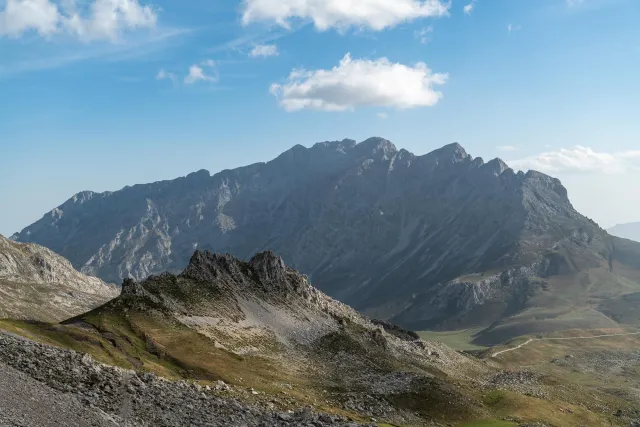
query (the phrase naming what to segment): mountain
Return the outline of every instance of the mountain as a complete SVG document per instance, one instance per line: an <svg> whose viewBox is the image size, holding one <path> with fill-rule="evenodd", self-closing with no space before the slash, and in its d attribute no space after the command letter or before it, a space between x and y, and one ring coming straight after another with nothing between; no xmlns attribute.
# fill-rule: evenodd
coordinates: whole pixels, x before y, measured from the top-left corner
<svg viewBox="0 0 640 427"><path fill-rule="evenodd" d="M0 318L12 318L45 321L59 321L77 315L102 304L118 295L119 291L115 286L106 284L98 278L89 277L76 271L67 260L48 249L37 245L16 243L0 236Z"/></svg>
<svg viewBox="0 0 640 427"><path fill-rule="evenodd" d="M634 223L620 224L615 226L608 230L610 234L618 237L640 242L640 222Z"/></svg>
<svg viewBox="0 0 640 427"><path fill-rule="evenodd" d="M353 415L382 417L389 422L425 426L425 420L442 419L461 421L489 415L474 395L469 377L493 372L478 361L464 356L442 344L421 341L416 334L384 323L371 321L347 306L332 299L311 286L306 277L287 267L281 258L270 252L259 253L246 263L231 256L199 251L193 255L187 268L179 275L166 273L141 281L125 280L119 297L98 308L57 325L40 327L27 325L32 336L89 353L102 362L130 369L151 371L166 377L208 381L223 388L228 384L250 391L244 398L265 400L269 403L311 405ZM152 411L141 402L133 402L132 412L145 411L145 424L162 425L164 413ZM194 418L188 425L209 425Z"/></svg>
<svg viewBox="0 0 640 427"><path fill-rule="evenodd" d="M538 172L515 172L499 158L486 162L471 156L458 144L451 144L419 157L381 138L371 138L358 144L352 140L317 143L311 149L298 145L270 161L212 175L203 170L175 180L128 187L114 193L81 192L15 236L15 240L40 243L68 257L80 270L112 282L128 276L139 280L166 269L175 272L185 267L194 248L230 253L244 260L267 248L281 254L287 264L308 275L321 290L367 314L413 329L455 329L482 326L487 328L477 340L491 344L526 333L581 327L605 328L618 323L603 311L607 301L640 291L638 270L640 246L612 237L573 208L561 181Z"/></svg>

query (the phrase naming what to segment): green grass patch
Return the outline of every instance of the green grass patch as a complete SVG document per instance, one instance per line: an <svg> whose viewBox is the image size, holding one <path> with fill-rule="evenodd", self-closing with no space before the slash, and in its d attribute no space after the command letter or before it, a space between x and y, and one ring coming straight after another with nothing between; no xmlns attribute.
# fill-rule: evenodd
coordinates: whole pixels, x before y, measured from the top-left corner
<svg viewBox="0 0 640 427"><path fill-rule="evenodd" d="M456 350L467 351L480 350L484 350L489 347L476 345L472 343L474 336L485 328L480 327L476 328L453 331L419 331L417 332L421 339L428 341L436 341L441 342Z"/></svg>
<svg viewBox="0 0 640 427"><path fill-rule="evenodd" d="M506 392L499 390L494 390L490 392L483 398L483 400L484 404L490 406L495 406L501 403L505 400L506 396Z"/></svg>
<svg viewBox="0 0 640 427"><path fill-rule="evenodd" d="M518 425L516 423L498 420L482 420L480 421L474 421L469 423L461 424L460 427L513 427Z"/></svg>

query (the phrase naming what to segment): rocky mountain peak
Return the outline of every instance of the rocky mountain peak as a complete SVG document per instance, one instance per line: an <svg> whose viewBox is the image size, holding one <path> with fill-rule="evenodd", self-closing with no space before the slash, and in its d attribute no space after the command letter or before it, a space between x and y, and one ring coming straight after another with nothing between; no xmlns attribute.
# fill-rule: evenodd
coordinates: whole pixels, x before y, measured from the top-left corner
<svg viewBox="0 0 640 427"><path fill-rule="evenodd" d="M379 137L372 137L360 143L355 147L359 155L369 155L387 160L394 156L398 151L395 145L386 139Z"/></svg>
<svg viewBox="0 0 640 427"><path fill-rule="evenodd" d="M223 254L213 253L207 250L203 251L197 250L192 256L188 265L182 274L184 276L199 280L212 282L223 274L235 274L239 269L236 258L228 254Z"/></svg>
<svg viewBox="0 0 640 427"><path fill-rule="evenodd" d="M438 164L459 163L465 161L472 161L472 158L460 144L456 142L456 143L449 144L442 147L429 153L422 157L429 161Z"/></svg>
<svg viewBox="0 0 640 427"><path fill-rule="evenodd" d="M254 256L249 263L253 270L262 281L279 281L283 279L287 271L287 268L282 258L271 251L265 251Z"/></svg>
<svg viewBox="0 0 640 427"><path fill-rule="evenodd" d="M525 178L526 182L530 185L548 189L551 190L560 196L564 201L569 202L568 193L567 189L563 185L559 179L555 178L534 170L530 170L525 174Z"/></svg>
<svg viewBox="0 0 640 427"><path fill-rule="evenodd" d="M497 176L501 175L504 172L510 168L503 160L499 158L495 158L484 165L484 168L495 174Z"/></svg>

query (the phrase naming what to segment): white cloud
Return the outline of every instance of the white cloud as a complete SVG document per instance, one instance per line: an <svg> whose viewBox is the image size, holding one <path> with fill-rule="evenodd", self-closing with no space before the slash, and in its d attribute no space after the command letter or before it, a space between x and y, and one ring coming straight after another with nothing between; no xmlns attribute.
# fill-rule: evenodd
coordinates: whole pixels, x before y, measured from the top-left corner
<svg viewBox="0 0 640 427"><path fill-rule="evenodd" d="M95 0L91 3L79 2L75 0L63 0L59 3L49 0L7 0L4 10L0 10L0 36L19 37L30 31L34 31L43 36L50 36L56 33L68 33L84 41L103 40L116 41L125 31L143 28L154 28L157 23L157 13L150 5L143 6L136 0Z"/></svg>
<svg viewBox="0 0 640 427"><path fill-rule="evenodd" d="M512 145L500 145L502 146L498 146L495 148L499 151L505 152L509 152L518 151L519 149L519 147Z"/></svg>
<svg viewBox="0 0 640 427"><path fill-rule="evenodd" d="M377 117L383 120L389 119L388 118L388 114L383 112L381 112L377 114Z"/></svg>
<svg viewBox="0 0 640 427"><path fill-rule="evenodd" d="M250 51L249 56L254 57L264 57L279 56L278 46L274 44L269 45L257 45Z"/></svg>
<svg viewBox="0 0 640 427"><path fill-rule="evenodd" d="M510 33L514 31L518 31L522 29L523 28L519 25L516 25L508 24L507 29L509 34Z"/></svg>
<svg viewBox="0 0 640 427"><path fill-rule="evenodd" d="M433 29L432 25L427 27L423 28L414 32L414 37L418 39L418 41L419 39L421 44L426 44L430 42L431 40L430 34L433 33Z"/></svg>
<svg viewBox="0 0 640 427"><path fill-rule="evenodd" d="M465 14L470 15L472 12L474 8L476 1L477 0L472 0L471 2L463 7L463 10Z"/></svg>
<svg viewBox="0 0 640 427"><path fill-rule="evenodd" d="M312 20L317 29L323 31L332 28L343 30L351 27L366 28L377 31L396 26L401 23L421 18L432 17L441 17L447 15L450 7L450 2L445 3L441 0L244 0L243 23L247 24L258 21L272 22L288 28L292 19Z"/></svg>
<svg viewBox="0 0 640 427"><path fill-rule="evenodd" d="M617 174L640 170L640 150L634 150L610 153L604 152L598 152L588 147L578 145L572 148L546 152L538 155L511 162L512 167L525 170L532 169L547 173L557 173L568 172Z"/></svg>
<svg viewBox="0 0 640 427"><path fill-rule="evenodd" d="M195 64L190 67L188 75L184 78L184 83L188 85L196 83L202 81L207 82L215 82L219 79L216 73L215 75L215 69L213 75L208 75L205 71L203 67L213 68L215 66L215 62L209 59L204 61L200 64Z"/></svg>
<svg viewBox="0 0 640 427"><path fill-rule="evenodd" d="M157 81L158 80L170 80L174 82L177 80L176 75L163 69L161 69L156 76Z"/></svg>
<svg viewBox="0 0 640 427"><path fill-rule="evenodd" d="M48 0L8 0L4 10L0 11L0 36L18 37L30 30L35 31L42 36L48 36L58 31L58 25L61 18L57 7Z"/></svg>
<svg viewBox="0 0 640 427"><path fill-rule="evenodd" d="M155 10L150 6L141 6L137 0L95 0L91 6L89 16L83 16L79 13L75 4L75 0L71 0L71 5L68 9L69 17L65 18L65 26L82 40L88 41L95 40L117 40L123 31L144 28L154 28L157 23L157 16Z"/></svg>
<svg viewBox="0 0 640 427"><path fill-rule="evenodd" d="M293 70L284 84L273 84L270 89L271 93L279 98L281 106L288 111L307 109L329 111L339 111L352 110L359 106L383 106L404 109L434 105L442 98L442 93L435 90L433 86L445 84L449 75L440 73L434 73L423 63L418 63L413 67L391 62L385 57L376 60L352 59L349 53L341 60L339 65L329 70L322 69L313 71L302 69Z"/></svg>

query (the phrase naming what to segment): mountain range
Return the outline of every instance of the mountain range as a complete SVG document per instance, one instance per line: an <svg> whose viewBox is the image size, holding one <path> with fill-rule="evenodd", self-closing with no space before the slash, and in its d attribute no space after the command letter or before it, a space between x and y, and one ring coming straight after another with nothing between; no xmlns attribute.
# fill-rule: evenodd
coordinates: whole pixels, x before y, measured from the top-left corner
<svg viewBox="0 0 640 427"><path fill-rule="evenodd" d="M87 276L76 271L67 260L48 249L37 245L16 243L0 236L0 318L24 319L55 322L60 321L85 312L102 304L117 296L120 292L116 286L107 284L97 278Z"/></svg>
<svg viewBox="0 0 640 427"><path fill-rule="evenodd" d="M640 242L640 221L635 223L619 224L607 230L612 235L631 240L638 242Z"/></svg>
<svg viewBox="0 0 640 427"><path fill-rule="evenodd" d="M134 186L107 193L80 192L11 239L44 245L66 257L82 272L113 282L128 278L139 280L166 270L177 272L186 266L195 248L228 253L245 260L264 250L273 250L326 293L375 318L391 321L412 329L456 329L481 326L486 329L476 338L481 343L496 343L528 333L575 328L602 328L636 320L631 316L613 318L611 307L628 306L640 292L640 244L615 238L573 208L561 181L538 172L516 172L498 158L487 162L471 156L458 144L451 144L419 157L381 138L371 138L358 144L353 139L319 143L310 148L297 145L273 160L215 174L200 171L175 180Z"/></svg>

